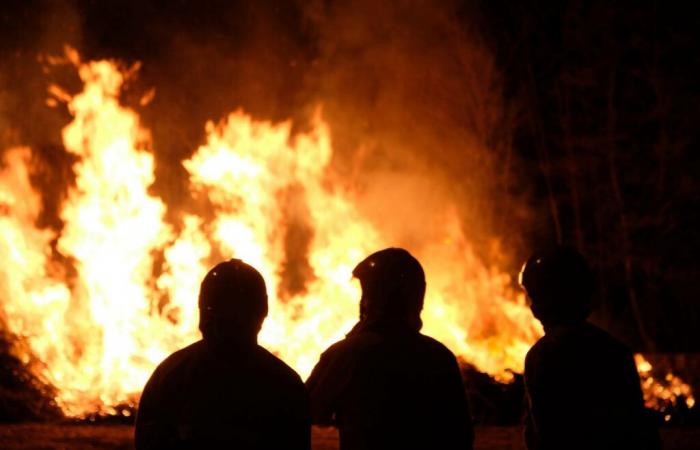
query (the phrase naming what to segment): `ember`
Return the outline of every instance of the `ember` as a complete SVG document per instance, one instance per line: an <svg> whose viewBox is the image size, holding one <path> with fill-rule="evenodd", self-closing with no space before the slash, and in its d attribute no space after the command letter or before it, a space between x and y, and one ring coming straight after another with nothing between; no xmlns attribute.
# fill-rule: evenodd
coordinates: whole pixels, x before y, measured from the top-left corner
<svg viewBox="0 0 700 450"><path fill-rule="evenodd" d="M664 415L664 421L670 421L672 412L683 403L683 406L689 409L695 407L695 400L693 396L691 387L687 384L679 377L670 372L660 378L656 378L652 372L652 366L642 355L636 354L635 359L640 376L644 395L645 405L649 408L656 410Z"/></svg>

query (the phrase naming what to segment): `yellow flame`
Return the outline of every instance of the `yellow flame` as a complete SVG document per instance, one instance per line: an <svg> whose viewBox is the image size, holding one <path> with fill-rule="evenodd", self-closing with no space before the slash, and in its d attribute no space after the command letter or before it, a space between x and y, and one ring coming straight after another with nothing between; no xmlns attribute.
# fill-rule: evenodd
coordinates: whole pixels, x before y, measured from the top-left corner
<svg viewBox="0 0 700 450"><path fill-rule="evenodd" d="M67 415L78 416L96 412L118 414L117 404L134 403L150 372L167 354L197 339L197 295L200 281L217 256L241 258L259 269L268 284L270 309L259 340L306 377L326 346L343 337L357 319L359 286L350 279L353 266L368 254L385 246L400 244L381 223L372 223L357 209L358 197L335 180L329 168L333 152L330 131L319 112L309 132L292 135L291 122L275 123L255 120L239 109L219 123L206 123L206 142L182 163L189 176L191 199L209 207L205 216L179 210L179 224L169 224L164 220L167 204L148 191L155 180L149 133L140 125L137 113L119 104L118 98L126 73L107 61L81 63L77 53L68 53L85 86L75 97L56 87L50 89L56 99L67 103L74 120L63 130L64 147L79 159L73 168L77 178L61 208L62 230L41 230L35 225L42 207L41 196L29 182L31 150L25 148L6 150L0 176L0 255L5 263L0 280L3 319L8 329L18 337L14 350L38 376L58 388L56 401ZM415 236L410 248L424 264L428 285L424 314L425 332L442 341L460 357L502 380L509 380L507 369L521 372L525 353L543 331L531 315L521 294L513 293L509 276L477 259L454 207L434 211L423 236ZM302 285L289 289L286 270L302 271ZM302 245L303 261L290 261L290 245Z"/></svg>

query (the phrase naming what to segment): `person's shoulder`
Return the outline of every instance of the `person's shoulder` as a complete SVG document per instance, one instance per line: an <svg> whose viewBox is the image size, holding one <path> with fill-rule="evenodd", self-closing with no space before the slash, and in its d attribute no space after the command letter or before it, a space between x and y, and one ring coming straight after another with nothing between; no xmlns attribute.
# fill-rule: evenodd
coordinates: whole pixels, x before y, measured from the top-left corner
<svg viewBox="0 0 700 450"><path fill-rule="evenodd" d="M452 360L456 360L454 353L442 343L436 339L418 332L417 339L421 346L428 351L443 358Z"/></svg>
<svg viewBox="0 0 700 450"><path fill-rule="evenodd" d="M160 363L156 367L148 381L147 385L151 387L160 386L164 383L168 384L182 374L184 367L190 364L202 350L203 345L201 340L176 351L168 356Z"/></svg>
<svg viewBox="0 0 700 450"><path fill-rule="evenodd" d="M381 344L385 340L380 334L369 331L363 331L356 333L352 333L331 345L324 351L322 356L331 357L335 357L354 354L359 351Z"/></svg>
<svg viewBox="0 0 700 450"><path fill-rule="evenodd" d="M258 346L256 350L257 356L269 373L280 380L295 385L303 387L303 382L297 372L282 360L262 346Z"/></svg>
<svg viewBox="0 0 700 450"><path fill-rule="evenodd" d="M460 363L455 355L448 347L438 340L432 337L420 333L416 333L411 340L407 340L407 345L403 346L401 356L406 365L406 369L416 371L420 373L427 374L431 377L435 376L442 377L443 380L453 380L460 376L461 369Z"/></svg>
<svg viewBox="0 0 700 450"><path fill-rule="evenodd" d="M532 373L535 366L536 367L540 367L550 362L556 361L560 359L558 353L560 352L567 353L566 344L562 345L561 338L558 334L552 333L548 333L538 339L527 352L525 358L525 373Z"/></svg>
<svg viewBox="0 0 700 450"><path fill-rule="evenodd" d="M341 353L347 349L352 347L356 345L356 344L361 338L357 336L352 336L350 337L346 337L330 345L323 353L324 354L333 355L331 354Z"/></svg>
<svg viewBox="0 0 700 450"><path fill-rule="evenodd" d="M203 350L203 341L200 340L174 352L164 359L156 368L156 373L164 375L182 365L193 358Z"/></svg>
<svg viewBox="0 0 700 450"><path fill-rule="evenodd" d="M526 362L542 358L556 359L560 356L570 355L584 347L589 347L596 344L600 337L587 322L575 325L555 326L550 329L541 337L537 341L526 354Z"/></svg>
<svg viewBox="0 0 700 450"><path fill-rule="evenodd" d="M632 358L632 352L621 342L602 329L587 322L579 325L567 327L558 327L548 332L537 341L526 354L525 361L525 371L527 372L535 366L546 367L561 366L562 362L574 360L586 364L588 355L595 354L599 358L613 360L627 358Z"/></svg>
<svg viewBox="0 0 700 450"><path fill-rule="evenodd" d="M531 347L528 351L526 355L526 360L528 357L532 358L546 349L553 346L553 338L549 335L545 334L538 339Z"/></svg>
<svg viewBox="0 0 700 450"><path fill-rule="evenodd" d="M632 351L623 343L611 335L606 331L592 324L588 323L586 325L586 331L589 336L591 341L597 346L610 352L616 353L620 355L632 356Z"/></svg>

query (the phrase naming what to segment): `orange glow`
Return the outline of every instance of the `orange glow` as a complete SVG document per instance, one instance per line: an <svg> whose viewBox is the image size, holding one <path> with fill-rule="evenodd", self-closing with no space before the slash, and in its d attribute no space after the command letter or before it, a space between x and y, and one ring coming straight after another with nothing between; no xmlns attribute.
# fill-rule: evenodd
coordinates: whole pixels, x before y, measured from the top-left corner
<svg viewBox="0 0 700 450"><path fill-rule="evenodd" d="M374 250L398 244L385 228L364 218L357 206L357 194L335 183L328 170L333 152L329 127L318 112L310 132L292 135L291 122L275 123L258 121L238 109L219 123L206 123L206 142L181 164L187 170L193 200L211 206L206 218L179 210L180 224L168 224L164 218L168 205L148 190L155 180L149 133L140 125L138 114L117 102L127 72L121 72L109 61L81 63L78 54L70 50L68 60L78 68L84 90L73 97L52 86L53 104L65 102L74 120L62 131L65 149L79 158L73 169L77 178L61 208L62 230L39 229L35 225L42 207L40 195L29 182L31 149L21 148L6 150L0 171L0 255L5 264L0 280L3 319L17 339L14 350L38 377L58 388L56 402L68 416L80 417L90 413L117 414L116 405L134 404L151 371L167 355L199 338L197 296L200 281L218 256L241 258L261 271L267 283L271 308L258 340L306 377L323 350L348 332L358 315L359 285L350 278L354 265ZM512 378L508 369L521 373L526 352L543 332L528 310L523 295L513 290L509 275L482 262L473 251L454 206L433 213L424 236L416 236L409 249L423 262L428 282L423 331L440 340L462 358L503 382ZM285 233L294 221L303 221L311 231L306 257L310 271L302 290L284 290Z"/></svg>
<svg viewBox="0 0 700 450"><path fill-rule="evenodd" d="M682 398L688 408L694 408L695 402L691 387L680 378L672 373L667 373L663 379L657 379L652 374L652 366L641 354L635 354L635 360L641 381L644 395L645 405L650 408L663 412L670 407L675 407L680 399ZM665 421L670 421L670 415L666 415Z"/></svg>

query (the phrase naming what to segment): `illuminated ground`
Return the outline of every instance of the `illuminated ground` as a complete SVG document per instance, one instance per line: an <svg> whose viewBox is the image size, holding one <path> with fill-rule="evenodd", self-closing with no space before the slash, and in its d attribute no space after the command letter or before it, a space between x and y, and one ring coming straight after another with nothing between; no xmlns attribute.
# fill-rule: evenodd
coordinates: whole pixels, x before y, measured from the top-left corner
<svg viewBox="0 0 700 450"><path fill-rule="evenodd" d="M133 427L125 425L102 425L98 426L84 425L21 424L17 425L0 425L0 448L9 450L48 449L94 450L101 449L132 449L132 439ZM476 431L476 450L524 450L521 440L519 427L478 427ZM662 430L662 434L665 450L695 450L700 439L700 427L692 428L671 428ZM314 429L313 438L313 450L337 450L337 436L330 430Z"/></svg>

